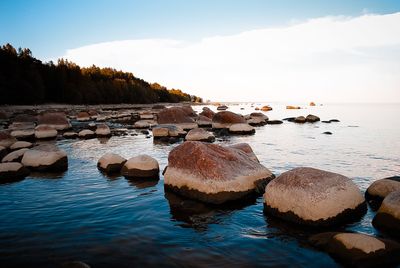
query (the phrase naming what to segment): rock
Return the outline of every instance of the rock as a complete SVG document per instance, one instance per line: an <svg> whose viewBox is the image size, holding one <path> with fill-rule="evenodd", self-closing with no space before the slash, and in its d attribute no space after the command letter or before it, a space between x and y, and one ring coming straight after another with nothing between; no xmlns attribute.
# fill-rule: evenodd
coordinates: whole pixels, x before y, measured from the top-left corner
<svg viewBox="0 0 400 268"><path fill-rule="evenodd" d="M219 204L240 199L257 194L262 192L267 182L273 178L273 174L266 168L257 162L250 158L248 154L240 149L199 142L187 141L172 150L168 157L168 167L164 175L164 182L167 189L187 197L209 203Z"/></svg>
<svg viewBox="0 0 400 268"><path fill-rule="evenodd" d="M46 125L51 127L57 130L65 130L71 128L71 125L65 114L60 112L47 112L38 116L38 124L41 125Z"/></svg>
<svg viewBox="0 0 400 268"><path fill-rule="evenodd" d="M154 110L159 110L164 109L167 107L163 105L161 105L157 104L159 105L155 105L151 108Z"/></svg>
<svg viewBox="0 0 400 268"><path fill-rule="evenodd" d="M78 134L78 137L84 139L90 139L95 137L95 132L92 132L94 131L87 129L83 129L85 130L81 130Z"/></svg>
<svg viewBox="0 0 400 268"><path fill-rule="evenodd" d="M332 119L328 121L332 123L333 122L341 122L337 119Z"/></svg>
<svg viewBox="0 0 400 268"><path fill-rule="evenodd" d="M400 191L395 191L388 194L384 199L379 209L372 222L373 226L381 231L390 235L397 238L400 238Z"/></svg>
<svg viewBox="0 0 400 268"><path fill-rule="evenodd" d="M89 130L94 131L95 131L97 127L96 123L92 122L88 124L87 127Z"/></svg>
<svg viewBox="0 0 400 268"><path fill-rule="evenodd" d="M126 162L122 168L121 172L123 176L127 177L136 178L158 178L159 176L159 165L157 161L153 158L147 155L141 155L131 158Z"/></svg>
<svg viewBox="0 0 400 268"><path fill-rule="evenodd" d="M139 114L140 118L140 119L145 120L152 120L154 119L154 115L150 112L149 111L145 111Z"/></svg>
<svg viewBox="0 0 400 268"><path fill-rule="evenodd" d="M203 109L201 113L198 115L203 116L204 116L210 119L212 119L215 114L215 112L213 112L210 108L206 107L203 107Z"/></svg>
<svg viewBox="0 0 400 268"><path fill-rule="evenodd" d="M17 141L16 138L11 135L6 131L0 131L0 146L7 148L8 148Z"/></svg>
<svg viewBox="0 0 400 268"><path fill-rule="evenodd" d="M89 113L83 111L81 112L80 112L76 115L76 119L81 122L88 121L90 121L91 117L89 114Z"/></svg>
<svg viewBox="0 0 400 268"><path fill-rule="evenodd" d="M280 120L268 120L267 122L266 120L266 124L271 125L281 124L284 122Z"/></svg>
<svg viewBox="0 0 400 268"><path fill-rule="evenodd" d="M327 131L325 132L324 132L321 134L332 135L332 132Z"/></svg>
<svg viewBox="0 0 400 268"><path fill-rule="evenodd" d="M148 130L142 130L139 132L145 135L149 135L150 134Z"/></svg>
<svg viewBox="0 0 400 268"><path fill-rule="evenodd" d="M18 140L30 140L34 138L35 136L35 130L33 129L24 129L20 130L13 130L10 135Z"/></svg>
<svg viewBox="0 0 400 268"><path fill-rule="evenodd" d="M267 105L268 106L263 106L261 109L261 111L271 111L272 109L272 107L271 107Z"/></svg>
<svg viewBox="0 0 400 268"><path fill-rule="evenodd" d="M196 123L197 123L199 127L211 127L212 125L212 119L211 119L208 117L201 115L199 115L196 121Z"/></svg>
<svg viewBox="0 0 400 268"><path fill-rule="evenodd" d="M56 172L60 171L64 171L68 169L68 160L66 152L59 149L54 145L48 144L43 144L26 151L22 159L21 163L26 167L33 170L42 171L52 171Z"/></svg>
<svg viewBox="0 0 400 268"><path fill-rule="evenodd" d="M239 143L237 144L231 145L228 147L235 149L245 152L251 160L252 160L259 163L259 161L257 157L253 151L250 145L246 143Z"/></svg>
<svg viewBox="0 0 400 268"><path fill-rule="evenodd" d="M63 135L64 138L69 139L74 139L78 137L78 133L71 131L67 131L69 132L65 132Z"/></svg>
<svg viewBox="0 0 400 268"><path fill-rule="evenodd" d="M30 150L26 148L24 148L12 152L6 155L2 160L3 163L8 162L21 162L21 160L26 151Z"/></svg>
<svg viewBox="0 0 400 268"><path fill-rule="evenodd" d="M224 105L221 105L217 107L217 110L222 111L224 111L228 109L228 106Z"/></svg>
<svg viewBox="0 0 400 268"><path fill-rule="evenodd" d="M256 112L257 111L261 109L258 107L255 108Z"/></svg>
<svg viewBox="0 0 400 268"><path fill-rule="evenodd" d="M38 125L35 129L35 138L40 139L53 139L57 137L58 133L56 129L47 125Z"/></svg>
<svg viewBox="0 0 400 268"><path fill-rule="evenodd" d="M311 102L310 101L309 106L315 106L317 105L313 102Z"/></svg>
<svg viewBox="0 0 400 268"><path fill-rule="evenodd" d="M286 106L286 109L300 109L302 108L298 106L294 106L288 105L290 106Z"/></svg>
<svg viewBox="0 0 400 268"><path fill-rule="evenodd" d="M214 142L215 140L215 136L211 133L205 130L200 128L195 128L197 129L193 129L188 132L185 138L188 141L199 141L210 142Z"/></svg>
<svg viewBox="0 0 400 268"><path fill-rule="evenodd" d="M306 121L306 122L313 123L321 120L320 119L318 116L317 116L310 114L308 116L307 114Z"/></svg>
<svg viewBox="0 0 400 268"><path fill-rule="evenodd" d="M283 121L295 122L296 117L287 117L289 118L284 118Z"/></svg>
<svg viewBox="0 0 400 268"><path fill-rule="evenodd" d="M14 122L8 126L8 129L11 130L23 130L34 129L36 126L37 125L33 122Z"/></svg>
<svg viewBox="0 0 400 268"><path fill-rule="evenodd" d="M268 116L267 116L264 114L260 112L254 112L250 114L250 118L258 118L264 120L262 121L267 121L269 120Z"/></svg>
<svg viewBox="0 0 400 268"><path fill-rule="evenodd" d="M171 107L173 108L168 108L161 110L158 114L158 123L161 124L170 124L177 125L184 129L185 130L192 129L198 127L193 118L192 117L194 113L194 112L191 107Z"/></svg>
<svg viewBox="0 0 400 268"><path fill-rule="evenodd" d="M153 120L140 120L134 123L134 128L139 129L148 129L158 124Z"/></svg>
<svg viewBox="0 0 400 268"><path fill-rule="evenodd" d="M103 124L98 124L95 133L98 137L110 137L111 135L111 131L109 127L107 126L109 125Z"/></svg>
<svg viewBox="0 0 400 268"><path fill-rule="evenodd" d="M224 112L219 112L215 114L212 120L212 128L217 129L225 128L229 128L232 124L245 123L247 123L246 122L245 118L241 115L228 111L222 111Z"/></svg>
<svg viewBox="0 0 400 268"><path fill-rule="evenodd" d="M366 212L366 203L358 187L348 178L339 174L311 168L303 167L305 168L296 168L290 171L284 173L267 185L264 196L264 212L282 219L305 225L318 226L327 226L338 225L358 218Z"/></svg>
<svg viewBox="0 0 400 268"><path fill-rule="evenodd" d="M255 112L256 113L251 113L246 119L248 124L252 126L260 126L265 125L269 118L265 115L263 113Z"/></svg>
<svg viewBox="0 0 400 268"><path fill-rule="evenodd" d="M26 110L22 112L24 113L22 114L17 115L13 118L13 122L18 123L22 123L35 124L37 121L37 116L33 114L31 110Z"/></svg>
<svg viewBox="0 0 400 268"><path fill-rule="evenodd" d="M322 120L324 121L320 121L323 123L332 123L330 121Z"/></svg>
<svg viewBox="0 0 400 268"><path fill-rule="evenodd" d="M10 162L8 163L0 163L0 183L4 181L5 180L22 179L29 175L30 171L21 164L21 163L14 162Z"/></svg>
<svg viewBox="0 0 400 268"><path fill-rule="evenodd" d="M178 137L186 135L186 131L184 131L181 127L174 125L159 125L153 128L152 127L153 136L154 138L171 137Z"/></svg>
<svg viewBox="0 0 400 268"><path fill-rule="evenodd" d="M99 114L97 114L99 113L95 110L92 109L87 112L89 115L91 120L92 119L96 119Z"/></svg>
<svg viewBox="0 0 400 268"><path fill-rule="evenodd" d="M112 153L108 153L104 155L99 159L97 166L99 169L107 174L119 173L127 160L117 154Z"/></svg>
<svg viewBox="0 0 400 268"><path fill-rule="evenodd" d="M394 177L390 177L378 180L372 183L368 188L365 193L366 200L373 210L377 210L386 196L392 192L400 190L400 176L392 176Z"/></svg>
<svg viewBox="0 0 400 268"><path fill-rule="evenodd" d="M229 128L229 132L233 134L245 134L243 135L250 134L254 134L255 132L255 128L246 123L240 123L238 124L232 124Z"/></svg>
<svg viewBox="0 0 400 268"><path fill-rule="evenodd" d="M354 233L347 233L327 232L311 236L309 240L311 244L320 249L324 250L341 263L348 267L391 267L399 264L400 260L400 245L394 241L378 238L364 234Z"/></svg>
<svg viewBox="0 0 400 268"><path fill-rule="evenodd" d="M306 118L303 116L298 116L300 117L296 117L294 120L295 123L305 123L306 122Z"/></svg>
<svg viewBox="0 0 400 268"><path fill-rule="evenodd" d="M13 150L17 150L25 148L30 148L34 145L30 142L22 141L18 141L16 142L10 146L10 149Z"/></svg>

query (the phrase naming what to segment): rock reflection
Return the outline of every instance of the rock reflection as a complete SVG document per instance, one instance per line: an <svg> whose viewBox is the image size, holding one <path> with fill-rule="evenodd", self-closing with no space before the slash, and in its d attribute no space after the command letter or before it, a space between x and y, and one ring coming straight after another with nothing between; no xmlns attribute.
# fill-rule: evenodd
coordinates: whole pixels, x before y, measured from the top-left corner
<svg viewBox="0 0 400 268"><path fill-rule="evenodd" d="M124 178L127 180L130 185L135 187L139 189L142 189L156 186L157 185L159 181L159 177L149 178L133 178L131 177L127 178L128 177Z"/></svg>

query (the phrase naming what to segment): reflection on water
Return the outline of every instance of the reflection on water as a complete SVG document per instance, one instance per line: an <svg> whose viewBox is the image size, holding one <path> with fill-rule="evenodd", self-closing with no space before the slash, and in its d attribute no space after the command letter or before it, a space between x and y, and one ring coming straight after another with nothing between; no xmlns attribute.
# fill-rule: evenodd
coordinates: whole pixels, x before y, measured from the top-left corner
<svg viewBox="0 0 400 268"><path fill-rule="evenodd" d="M307 242L308 236L318 231L293 225L263 214L262 196L248 203L219 207L211 206L179 196L164 190L163 177L150 181L103 175L96 167L98 159L107 152L117 153L126 158L145 153L157 159L161 170L165 168L169 151L183 141L172 144L155 142L141 134L134 136L136 130L129 130L126 136L115 136L109 139L71 140L57 140L57 145L67 151L69 159L69 170L61 174L47 174L33 173L24 180L0 185L0 262L3 266L26 267L27 262L31 267L55 267L67 261L81 260L95 267L105 267L160 266L165 267L188 266L224 267L285 266L308 267L337 267L336 263L326 254L309 247ZM400 105L330 105L311 107L300 110L286 110L283 104L271 104L274 110L266 113L270 119L280 119L299 115L316 114L323 120L338 118L341 122L335 123L297 124L286 122L280 125L268 125L256 128L256 135L219 137L215 143L228 144L247 142L252 146L261 163L267 167L276 175L298 166L309 166L339 173L348 176L364 191L374 180L399 174L400 149L400 130L397 121ZM370 225L375 212L368 210L367 214L360 220L334 230L351 230L369 234L382 235ZM230 106L231 111L246 113L254 112L250 105ZM322 135L326 131L334 135Z"/></svg>

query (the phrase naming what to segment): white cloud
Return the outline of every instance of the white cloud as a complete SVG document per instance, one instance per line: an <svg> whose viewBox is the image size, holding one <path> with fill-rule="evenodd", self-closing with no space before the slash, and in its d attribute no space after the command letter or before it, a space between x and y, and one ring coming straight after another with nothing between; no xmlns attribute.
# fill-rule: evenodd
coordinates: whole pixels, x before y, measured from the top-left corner
<svg viewBox="0 0 400 268"><path fill-rule="evenodd" d="M205 38L198 42L187 42L179 40L156 39L116 41L91 45L69 50L64 57L84 66L93 65L106 66L133 72L137 76L148 81L158 82L169 87L179 88L196 95L202 96L207 99L227 101L253 100L306 102L312 100L320 102L391 102L400 100L400 13L384 15L364 15L356 18L338 17L327 17L314 19L288 26L249 31L230 36L221 36Z"/></svg>

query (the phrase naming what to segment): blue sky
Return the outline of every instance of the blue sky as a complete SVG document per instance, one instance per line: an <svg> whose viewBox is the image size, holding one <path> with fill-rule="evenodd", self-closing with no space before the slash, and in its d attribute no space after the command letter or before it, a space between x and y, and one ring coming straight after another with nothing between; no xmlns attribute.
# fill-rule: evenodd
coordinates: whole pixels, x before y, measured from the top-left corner
<svg viewBox="0 0 400 268"><path fill-rule="evenodd" d="M19 0L1 0L0 5L0 44L9 42L18 47L30 47L35 56L41 59L48 59L62 56L66 50L96 43L118 40L153 38L164 38L190 40L194 40L217 35L228 35L250 30L288 24L310 18L329 16L357 16L367 12L380 14L393 13L400 10L400 1L370 0L313 1L283 0L279 1L255 0L202 0L198 1L172 0L144 0L140 1L130 0Z"/></svg>

